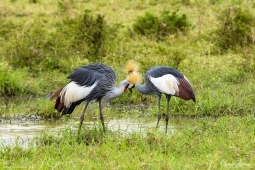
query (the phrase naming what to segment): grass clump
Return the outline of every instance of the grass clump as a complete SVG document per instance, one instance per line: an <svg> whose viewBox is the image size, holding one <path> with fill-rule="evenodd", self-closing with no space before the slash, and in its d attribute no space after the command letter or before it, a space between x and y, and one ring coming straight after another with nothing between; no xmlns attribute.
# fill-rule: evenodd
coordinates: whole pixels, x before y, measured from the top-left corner
<svg viewBox="0 0 255 170"><path fill-rule="evenodd" d="M67 39L69 37L72 48L72 50L78 51L82 53L82 57L86 58L93 62L99 61L101 58L107 54L106 48L109 48L108 44L113 40L117 33L118 27L117 25L111 26L107 25L106 21L104 17L104 16L99 14L95 17L92 16L89 11L85 11L83 16L74 19L70 18L64 19L62 24L58 27L58 30L64 34Z"/></svg>
<svg viewBox="0 0 255 170"><path fill-rule="evenodd" d="M29 3L33 3L34 4L39 3L39 0L29 0Z"/></svg>
<svg viewBox="0 0 255 170"><path fill-rule="evenodd" d="M5 102L4 100L2 105L3 109L0 110L0 117L7 120L10 118L12 118L19 121L23 119L23 118L27 118L31 117L28 115L37 115L39 119L43 118L44 119L53 119L60 118L61 114L54 110L54 101L49 100L49 95L48 97L44 97L38 98L31 96L26 96L18 97L12 98L8 98Z"/></svg>
<svg viewBox="0 0 255 170"><path fill-rule="evenodd" d="M245 73L252 73L252 75L254 75L255 69L255 58L254 54L255 50L253 46L252 48L247 47L249 48L244 48L240 49L241 60L237 61L237 65L239 66L240 70L244 72Z"/></svg>
<svg viewBox="0 0 255 170"><path fill-rule="evenodd" d="M244 47L248 46L253 45L255 41L254 40L255 35L254 28L255 22L255 18L254 14L247 9L244 9L240 7L230 7L232 8L227 8L221 12L218 18L220 24L219 28L216 29L215 34L215 38L216 44L221 50L225 51L229 49L235 49L239 47Z"/></svg>
<svg viewBox="0 0 255 170"><path fill-rule="evenodd" d="M19 68L23 68L27 67L33 71L38 71L42 69L45 69L49 63L50 59L51 58L49 52L48 55L46 49L50 48L50 43L51 41L47 35L46 37L46 31L39 27L34 28L36 29L31 29L27 30L24 34L13 38L11 42L7 48L8 48L6 52L6 58L8 58L10 63L14 66Z"/></svg>
<svg viewBox="0 0 255 170"><path fill-rule="evenodd" d="M11 21L6 21L3 16L2 17L0 12L0 42L1 40L1 39L8 40L10 39L11 35L15 33L15 31L16 31L20 28L19 25L16 24Z"/></svg>
<svg viewBox="0 0 255 170"><path fill-rule="evenodd" d="M44 71L57 69L65 73L70 72L74 67L76 67L69 63L74 63L74 65L81 60L85 65L88 61L93 62L98 62L101 58L107 54L106 48L110 48L112 40L113 40L117 32L117 26L111 27L107 25L103 15L98 14L97 17L93 17L87 10L82 16L64 18L62 22L58 22L55 27L56 31L48 31L44 25L38 24L26 29L21 33L11 39L5 46L6 50L5 55L6 60L13 66L17 68L23 68L27 67L34 72Z"/></svg>
<svg viewBox="0 0 255 170"><path fill-rule="evenodd" d="M186 14L179 15L177 11L170 13L171 12L166 10L162 12L160 16L158 16L151 12L147 12L142 16L137 17L136 21L135 22L132 27L134 31L135 32L144 36L153 37L155 37L159 39L170 35L186 34L189 29L191 28L191 24L188 19Z"/></svg>
<svg viewBox="0 0 255 170"><path fill-rule="evenodd" d="M20 77L21 73L23 76L24 74L22 70L18 71L14 71L10 65L7 62L3 61L1 62L0 63L0 73L1 71L0 78L0 95L7 96L12 96L18 94L22 94L26 93L29 94L29 90L28 92L23 86L24 80Z"/></svg>
<svg viewBox="0 0 255 170"><path fill-rule="evenodd" d="M65 12L69 11L72 7L72 2L73 4L72 0L58 0L58 8L59 8L61 12Z"/></svg>

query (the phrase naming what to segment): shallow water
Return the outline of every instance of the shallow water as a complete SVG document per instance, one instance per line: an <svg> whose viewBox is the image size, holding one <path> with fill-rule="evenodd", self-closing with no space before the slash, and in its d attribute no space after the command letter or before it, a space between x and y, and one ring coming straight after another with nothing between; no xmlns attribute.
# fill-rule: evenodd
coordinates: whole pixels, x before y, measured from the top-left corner
<svg viewBox="0 0 255 170"><path fill-rule="evenodd" d="M16 121L12 122L14 123L1 123L0 126L0 142L2 146L6 146L11 145L11 146L18 145L25 147L28 147L29 141L39 133L45 130L50 128L51 129L54 131L57 131L62 129L66 126L65 124L59 125L54 124L56 123L44 122L38 122L34 123L28 122L24 123L20 123Z"/></svg>
<svg viewBox="0 0 255 170"><path fill-rule="evenodd" d="M62 118L58 120L52 121L45 121L40 118L35 114L31 114L28 116L20 114L12 115L12 118L6 120L2 118L0 121L0 145L5 146L12 145L10 146L19 145L24 147L28 147L29 141L44 131L52 133L57 133L61 132L64 128L77 128L79 123L79 116L77 113L75 117L69 118ZM151 115L151 107L140 105L136 106L114 105L106 106L103 111L104 112L105 122L109 130L115 131L119 130L127 133L134 132L143 132L148 130L152 128L155 129L157 121L157 117ZM84 121L83 126L93 127L94 126L102 126L97 112L96 111L98 108L97 104L91 104L88 109L87 114ZM187 125L194 124L196 120L192 119L184 118L170 118L168 128L168 134L173 134L178 127ZM22 107L22 110L29 110L27 104L32 102L35 100L26 100L30 102L27 102L22 98L11 98L4 101L0 99L0 103L5 103L3 109L7 109L9 103L15 106L12 107ZM159 130L165 132L165 122L163 117L160 122Z"/></svg>
<svg viewBox="0 0 255 170"><path fill-rule="evenodd" d="M18 145L24 147L28 147L29 141L33 139L37 135L45 131L52 133L57 133L61 131L66 128L78 128L79 120L62 121L58 121L42 121L34 123L28 122L24 123L14 122L11 123L7 122L0 124L0 137L1 137L0 141L2 146L6 146L10 145L13 146ZM143 132L156 127L157 117L153 116L149 117L136 117L128 116L123 117L112 117L104 122L110 130L115 131L119 130L127 133L132 132ZM190 125L195 123L195 119L179 118L173 118L169 120L168 130L168 134L174 134L175 130L176 130L181 126ZM83 126L91 127L95 126L101 126L101 122L98 120L84 120ZM158 131L165 131L165 122L162 118Z"/></svg>

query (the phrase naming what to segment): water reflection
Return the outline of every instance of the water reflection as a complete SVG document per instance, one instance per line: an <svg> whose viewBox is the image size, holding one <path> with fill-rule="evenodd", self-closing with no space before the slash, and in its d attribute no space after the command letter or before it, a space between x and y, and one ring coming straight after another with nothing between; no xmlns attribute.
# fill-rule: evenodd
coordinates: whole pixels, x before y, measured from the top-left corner
<svg viewBox="0 0 255 170"><path fill-rule="evenodd" d="M64 121L55 121L47 122L43 121L35 123L21 123L15 122L11 124L9 123L4 123L0 124L0 134L2 146L6 146L9 145L13 146L17 144L24 147L28 147L29 141L34 137L40 133L47 129L51 133L58 133L62 130L66 128L77 128L79 123L78 119L76 120ZM119 130L126 133L135 132L142 132L147 131L152 128L155 129L157 119L154 115L149 117L112 117L105 122L110 130L115 131ZM180 118L170 119L168 129L168 134L173 134L178 127L184 125L196 123L194 119ZM92 127L96 124L101 127L101 122L95 118L92 120L86 120L83 125L84 126ZM164 132L165 130L165 123L164 119L162 119L158 130Z"/></svg>
<svg viewBox="0 0 255 170"><path fill-rule="evenodd" d="M0 117L0 146L19 145L24 147L28 147L29 141L34 139L33 138L37 135L45 131L52 133L58 133L67 128L77 128L79 123L79 116L81 111L77 110L77 114L72 114L73 117L69 118L65 116L60 119L56 121L45 121L36 114L31 112L29 116L26 114L9 114L8 109L11 106L15 108L22 107L22 110L29 112L31 105L35 100L27 99L29 100L24 100L24 98L9 98L5 100L0 99L1 103L4 103L1 108L4 116ZM140 104L142 105L134 105L130 106L122 105L116 105L106 106L104 109L105 123L108 127L109 130L114 131L120 130L126 133L135 132L143 132L156 127L157 117L151 115L154 106L147 106ZM88 107L86 116L83 125L90 127L97 126L101 126L98 111L98 104L92 104ZM173 134L179 126L193 124L196 120L192 119L182 118L170 118L168 128L168 134ZM165 122L163 118L162 119L158 130L165 132ZM5 120L5 115L11 115L10 119ZM40 101L40 98L35 99ZM85 106L81 106L80 109L81 109Z"/></svg>
<svg viewBox="0 0 255 170"><path fill-rule="evenodd" d="M5 123L0 125L0 138L2 146L6 146L10 145L12 146L17 145L25 147L28 147L29 141L39 133L48 128L53 129L53 131L58 131L66 127L66 124L59 125L55 125L55 123L46 122L28 123L30 122L22 123L15 122L13 123Z"/></svg>

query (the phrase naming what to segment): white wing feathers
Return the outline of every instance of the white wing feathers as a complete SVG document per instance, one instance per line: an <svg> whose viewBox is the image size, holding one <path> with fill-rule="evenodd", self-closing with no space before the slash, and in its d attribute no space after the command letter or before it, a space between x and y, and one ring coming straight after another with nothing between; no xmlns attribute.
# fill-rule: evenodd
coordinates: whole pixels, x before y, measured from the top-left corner
<svg viewBox="0 0 255 170"><path fill-rule="evenodd" d="M150 77L150 81L163 93L174 95L179 92L179 90L178 85L180 84L177 78L176 79L173 75L169 74L167 74L161 77L156 78Z"/></svg>
<svg viewBox="0 0 255 170"><path fill-rule="evenodd" d="M97 84L97 82L96 82L91 86L87 87L85 86L81 86L72 81L64 87L60 94L61 98L60 97L61 102L63 102L66 107L69 108L73 101L74 102L75 102L84 98L90 93Z"/></svg>

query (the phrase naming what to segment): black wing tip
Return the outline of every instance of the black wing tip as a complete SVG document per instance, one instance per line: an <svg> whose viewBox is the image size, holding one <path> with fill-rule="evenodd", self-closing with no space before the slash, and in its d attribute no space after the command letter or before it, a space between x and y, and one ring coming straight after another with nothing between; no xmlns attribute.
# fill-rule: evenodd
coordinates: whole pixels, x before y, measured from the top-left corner
<svg viewBox="0 0 255 170"><path fill-rule="evenodd" d="M62 112L61 116L68 114L71 114L72 113L74 109L70 108L64 108L64 110Z"/></svg>
<svg viewBox="0 0 255 170"><path fill-rule="evenodd" d="M192 99L196 104L196 96L195 98L194 93Z"/></svg>

